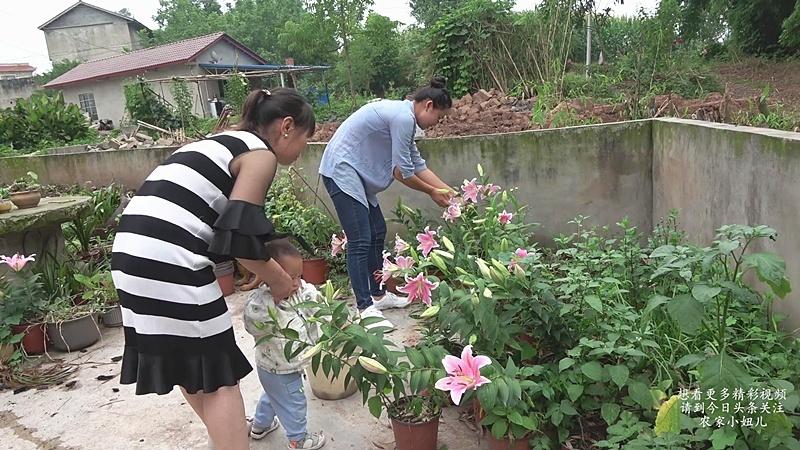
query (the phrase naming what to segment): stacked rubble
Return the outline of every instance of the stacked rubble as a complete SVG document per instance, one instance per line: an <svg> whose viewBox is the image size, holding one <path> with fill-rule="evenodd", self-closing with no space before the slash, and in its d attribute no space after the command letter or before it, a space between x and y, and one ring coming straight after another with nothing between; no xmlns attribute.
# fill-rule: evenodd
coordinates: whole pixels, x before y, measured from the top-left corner
<svg viewBox="0 0 800 450"><path fill-rule="evenodd" d="M156 139L144 133L137 133L128 137L121 135L115 138L111 138L99 144L88 146L87 151L122 150L127 150L140 149L154 147L165 147L177 145L182 145L182 143L170 137L164 137Z"/></svg>
<svg viewBox="0 0 800 450"><path fill-rule="evenodd" d="M533 102L529 100L522 100L507 96L495 89L488 91L482 89L472 94L468 94L454 102L452 110L439 124L425 131L425 137L442 137L515 132L528 130L532 129L531 118L531 110Z"/></svg>

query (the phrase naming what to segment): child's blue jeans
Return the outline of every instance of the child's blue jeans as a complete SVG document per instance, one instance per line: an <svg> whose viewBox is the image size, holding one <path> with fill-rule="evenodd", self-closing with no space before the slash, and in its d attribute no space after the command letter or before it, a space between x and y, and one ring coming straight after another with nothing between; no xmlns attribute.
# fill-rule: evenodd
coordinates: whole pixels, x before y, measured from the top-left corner
<svg viewBox="0 0 800 450"><path fill-rule="evenodd" d="M302 440L307 434L307 401L303 387L302 372L286 374L275 374L257 367L257 373L264 391L257 405L253 421L253 425L257 428L264 429L270 427L276 415L287 434L287 438L291 441Z"/></svg>

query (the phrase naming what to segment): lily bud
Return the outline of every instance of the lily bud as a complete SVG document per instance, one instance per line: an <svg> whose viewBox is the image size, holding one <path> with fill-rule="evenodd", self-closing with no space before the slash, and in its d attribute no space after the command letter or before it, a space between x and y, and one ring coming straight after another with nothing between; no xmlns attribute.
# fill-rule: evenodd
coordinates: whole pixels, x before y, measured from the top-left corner
<svg viewBox="0 0 800 450"><path fill-rule="evenodd" d="M478 164L477 167L477 171L479 175L479 176L483 177L484 176L484 172L483 168L481 164Z"/></svg>
<svg viewBox="0 0 800 450"><path fill-rule="evenodd" d="M434 252L433 253L442 257L444 257L448 259L454 259L454 255L451 253L437 249L432 251Z"/></svg>
<svg viewBox="0 0 800 450"><path fill-rule="evenodd" d="M314 356L321 351L322 347L322 343L317 343L317 344L311 347L306 348L300 355L301 360L302 359L306 359L310 358Z"/></svg>
<svg viewBox="0 0 800 450"><path fill-rule="evenodd" d="M492 298L493 294L491 290L489 288L485 288L483 292L483 296L487 298Z"/></svg>
<svg viewBox="0 0 800 450"><path fill-rule="evenodd" d="M435 305L426 309L420 316L420 318L429 318L434 316L438 313L440 309L440 305Z"/></svg>
<svg viewBox="0 0 800 450"><path fill-rule="evenodd" d="M441 240L445 247L449 252L454 253L455 249L453 244L450 240L450 239L445 236L441 236Z"/></svg>
<svg viewBox="0 0 800 450"><path fill-rule="evenodd" d="M493 266L490 270L491 279L496 283L498 284L502 284L504 280L505 277L494 267Z"/></svg>
<svg viewBox="0 0 800 450"><path fill-rule="evenodd" d="M480 271L484 278L491 278L491 274L489 269L485 261L479 258L476 261L476 262L480 270Z"/></svg>
<svg viewBox="0 0 800 450"><path fill-rule="evenodd" d="M383 365L377 361L371 358L363 356L359 356L358 359L359 364L366 370L372 373L379 374L383 374L387 373L387 369Z"/></svg>
<svg viewBox="0 0 800 450"><path fill-rule="evenodd" d="M524 279L526 278L526 274L524 270L519 264L518 264L514 266L514 272L516 277L520 279Z"/></svg>

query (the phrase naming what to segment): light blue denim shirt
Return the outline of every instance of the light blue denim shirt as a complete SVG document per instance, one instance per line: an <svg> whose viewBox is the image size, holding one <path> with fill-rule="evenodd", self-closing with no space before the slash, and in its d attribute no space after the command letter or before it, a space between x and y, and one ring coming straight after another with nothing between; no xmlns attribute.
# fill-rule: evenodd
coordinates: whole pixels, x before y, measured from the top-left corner
<svg viewBox="0 0 800 450"><path fill-rule="evenodd" d="M394 180L393 174L394 168L398 167L405 180L427 168L417 148L414 139L417 128L412 101L381 100L364 105L341 124L327 145L320 164L319 173L333 180L343 192L349 195L367 207L378 205L377 194L387 189Z"/></svg>

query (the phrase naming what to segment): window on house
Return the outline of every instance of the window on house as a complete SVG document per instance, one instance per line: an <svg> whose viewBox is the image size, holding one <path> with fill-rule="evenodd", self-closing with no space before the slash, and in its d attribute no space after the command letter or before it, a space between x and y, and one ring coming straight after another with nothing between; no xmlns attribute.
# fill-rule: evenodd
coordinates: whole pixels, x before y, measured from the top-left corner
<svg viewBox="0 0 800 450"><path fill-rule="evenodd" d="M92 120L98 120L97 110L93 93L86 93L82 94L79 94L79 106L81 110L85 113L89 114Z"/></svg>

